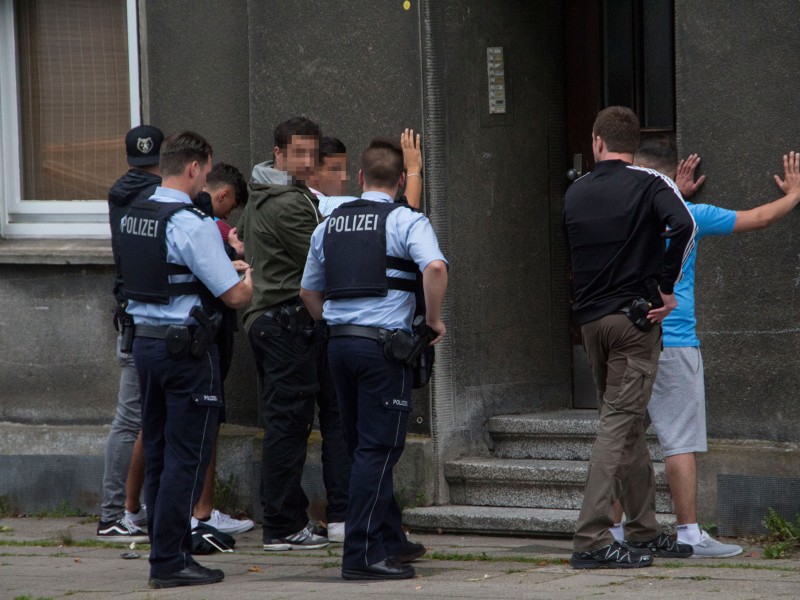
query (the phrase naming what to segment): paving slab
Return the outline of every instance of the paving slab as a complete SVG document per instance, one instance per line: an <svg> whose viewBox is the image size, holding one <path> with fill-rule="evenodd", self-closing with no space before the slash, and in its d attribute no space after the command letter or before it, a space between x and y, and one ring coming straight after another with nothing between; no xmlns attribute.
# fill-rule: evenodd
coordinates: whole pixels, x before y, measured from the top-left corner
<svg viewBox="0 0 800 600"><path fill-rule="evenodd" d="M198 557L200 563L226 571L225 581L214 585L153 591L147 588L147 545L136 547L142 558L125 561L120 554L130 550L121 544L95 544L96 520L79 518L14 518L0 520L0 600L65 598L93 600L119 598L124 600L209 599L242 600L358 598L492 599L562 600L581 598L639 599L669 597L744 599L800 598L800 559L765 560L761 547L739 540L746 549L742 556L726 559L658 560L651 568L626 570L575 571L566 564L571 550L571 541L564 539L410 533L411 538L426 545L430 552L415 564L417 576L410 580L390 582L348 582L340 579L341 545L305 552L266 553L261 550L259 529L237 536L237 552Z"/></svg>

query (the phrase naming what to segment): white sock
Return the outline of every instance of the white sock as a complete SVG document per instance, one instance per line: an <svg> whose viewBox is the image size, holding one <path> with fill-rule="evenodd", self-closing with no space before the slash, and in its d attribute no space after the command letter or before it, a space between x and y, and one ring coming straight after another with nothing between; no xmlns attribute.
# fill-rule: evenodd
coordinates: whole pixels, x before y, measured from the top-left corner
<svg viewBox="0 0 800 600"><path fill-rule="evenodd" d="M609 528L609 530L612 534L615 540L619 542L624 541L624 531L623 524L620 522Z"/></svg>
<svg viewBox="0 0 800 600"><path fill-rule="evenodd" d="M681 543L694 545L699 543L702 538L702 533L697 523L693 523L691 524L677 525L677 541Z"/></svg>

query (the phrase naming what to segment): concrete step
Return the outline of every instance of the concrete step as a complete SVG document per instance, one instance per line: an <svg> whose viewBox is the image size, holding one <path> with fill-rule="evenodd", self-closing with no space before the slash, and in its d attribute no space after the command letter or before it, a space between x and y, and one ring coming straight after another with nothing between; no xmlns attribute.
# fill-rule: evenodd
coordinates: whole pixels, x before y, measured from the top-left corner
<svg viewBox="0 0 800 600"><path fill-rule="evenodd" d="M577 460L588 460L598 430L599 418L595 410L566 410L548 412L494 416L488 421L488 429L495 444L494 455L501 458L523 458ZM652 461L664 461L656 436L651 429L647 436Z"/></svg>
<svg viewBox="0 0 800 600"><path fill-rule="evenodd" d="M453 504L464 505L494 506L555 509L579 509L582 503L589 462L579 461L527 459L471 458L445 463L445 474L450 492L450 500ZM655 464L656 486L656 511L667 513L673 510L671 498L664 474L664 464Z"/></svg>
<svg viewBox="0 0 800 600"><path fill-rule="evenodd" d="M454 533L480 533L502 535L525 535L536 536L541 535L565 537L573 535L579 512L575 510L507 507L489 507L454 505L407 508L403 513L403 523L412 530ZM659 513L657 519L666 532L674 533L675 525L674 515Z"/></svg>

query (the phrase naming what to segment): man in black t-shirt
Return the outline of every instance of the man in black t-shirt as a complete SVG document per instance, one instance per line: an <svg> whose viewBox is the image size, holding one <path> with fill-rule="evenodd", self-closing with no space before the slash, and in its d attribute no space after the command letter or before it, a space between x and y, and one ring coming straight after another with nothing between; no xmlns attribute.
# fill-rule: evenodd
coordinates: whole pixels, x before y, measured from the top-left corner
<svg viewBox="0 0 800 600"><path fill-rule="evenodd" d="M644 420L661 350L661 322L677 304L672 288L681 276L682 265L693 246L695 224L674 183L655 172L630 165L639 141L639 119L629 108L609 107L600 112L593 126L592 142L596 168L573 184L566 194L564 221L571 259L576 313L598 393L600 428L592 451L584 498L575 534L571 563L574 568L622 568L650 566L653 556L687 557L692 554L691 546L677 543L660 533L655 516L654 474L645 439ZM627 515L626 532L627 545L615 541L608 528L614 525L609 505L619 498ZM671 241L665 250L665 237Z"/></svg>

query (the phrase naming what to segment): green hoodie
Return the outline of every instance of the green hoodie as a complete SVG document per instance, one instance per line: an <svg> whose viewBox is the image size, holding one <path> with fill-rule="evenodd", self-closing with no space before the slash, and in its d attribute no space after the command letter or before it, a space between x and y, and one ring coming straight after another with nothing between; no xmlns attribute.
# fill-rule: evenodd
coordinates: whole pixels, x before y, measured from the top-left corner
<svg viewBox="0 0 800 600"><path fill-rule="evenodd" d="M312 233L323 218L318 209L318 199L304 184L284 185L249 183L249 199L238 225L237 233L245 248L245 259L253 268L254 293L251 301L245 310L243 319L245 329L249 331L252 322L270 307L298 296Z"/></svg>

